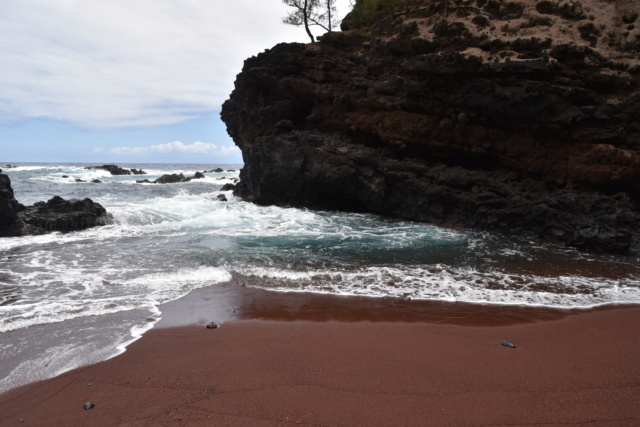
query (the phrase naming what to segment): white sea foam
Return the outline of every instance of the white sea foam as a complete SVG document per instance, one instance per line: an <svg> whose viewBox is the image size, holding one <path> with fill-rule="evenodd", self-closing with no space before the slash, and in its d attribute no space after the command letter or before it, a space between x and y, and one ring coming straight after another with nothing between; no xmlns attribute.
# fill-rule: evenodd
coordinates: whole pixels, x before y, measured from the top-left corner
<svg viewBox="0 0 640 427"><path fill-rule="evenodd" d="M5 166L0 165L0 167L5 173L20 172L30 171L51 170L56 170L61 168L64 166L57 166L49 165L45 166L41 165L34 165L16 166L9 168L3 167Z"/></svg>
<svg viewBox="0 0 640 427"><path fill-rule="evenodd" d="M250 281L248 285L279 292L308 292L341 295L376 297L392 297L422 300L554 307L559 308L586 308L610 304L632 304L640 302L640 288L636 278L612 279L597 277L565 276L508 275L495 271L480 271L470 268L457 269L439 265L428 267L370 267L348 271L330 270L302 271L268 268L249 268L242 271L244 275L267 279L258 282Z"/></svg>
<svg viewBox="0 0 640 427"><path fill-rule="evenodd" d="M121 279L125 272L110 268L98 271L92 271L80 268L60 267L44 272L33 272L25 274L17 283L22 287L18 302L0 307L0 333L41 324L55 323L86 316L99 316L142 308L153 311L159 305L181 297L194 289L230 280L230 273L220 268L200 266L195 268L145 274L129 279ZM39 269L48 264L33 265Z"/></svg>

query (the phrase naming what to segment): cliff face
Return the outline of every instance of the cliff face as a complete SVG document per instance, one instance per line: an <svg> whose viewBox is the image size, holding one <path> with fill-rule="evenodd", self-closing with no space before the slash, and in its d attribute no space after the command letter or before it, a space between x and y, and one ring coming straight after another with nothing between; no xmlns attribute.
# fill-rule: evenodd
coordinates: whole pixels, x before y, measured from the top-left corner
<svg viewBox="0 0 640 427"><path fill-rule="evenodd" d="M585 0L581 2L439 1L402 1L402 7L380 11L372 25L324 35L318 44L282 44L246 61L220 114L245 160L236 194L256 203L371 212L446 225L523 233L581 248L621 253L640 254L640 19L636 24L638 1Z"/></svg>

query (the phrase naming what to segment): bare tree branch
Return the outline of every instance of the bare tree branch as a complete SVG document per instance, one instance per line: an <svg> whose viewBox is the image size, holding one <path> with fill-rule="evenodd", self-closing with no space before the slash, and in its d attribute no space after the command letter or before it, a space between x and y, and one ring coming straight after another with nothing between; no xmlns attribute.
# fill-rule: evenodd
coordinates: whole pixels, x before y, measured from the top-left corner
<svg viewBox="0 0 640 427"><path fill-rule="evenodd" d="M318 26L328 32L332 31L334 27L338 25L335 17L336 11L335 0L283 0L283 3L295 9L282 19L283 23L296 26L304 26L306 31L312 42L315 41L313 35L310 30L310 26Z"/></svg>

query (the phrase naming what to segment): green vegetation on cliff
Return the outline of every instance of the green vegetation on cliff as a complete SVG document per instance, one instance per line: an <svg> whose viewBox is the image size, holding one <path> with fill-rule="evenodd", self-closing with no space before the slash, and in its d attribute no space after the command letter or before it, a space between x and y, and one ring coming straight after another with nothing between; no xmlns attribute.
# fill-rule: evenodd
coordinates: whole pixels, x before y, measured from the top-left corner
<svg viewBox="0 0 640 427"><path fill-rule="evenodd" d="M376 16L382 11L391 10L399 6L402 2L402 0L357 0L353 7L352 12L344 19L349 27L350 28L358 28L369 25L374 22Z"/></svg>

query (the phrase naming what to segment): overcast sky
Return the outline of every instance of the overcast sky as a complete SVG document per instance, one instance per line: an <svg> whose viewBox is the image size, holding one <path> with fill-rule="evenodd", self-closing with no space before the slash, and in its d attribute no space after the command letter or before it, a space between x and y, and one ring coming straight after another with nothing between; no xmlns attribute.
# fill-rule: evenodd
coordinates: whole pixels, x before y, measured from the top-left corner
<svg viewBox="0 0 640 427"><path fill-rule="evenodd" d="M31 162L147 163L156 162L241 163L241 156L219 118L220 106L227 98L244 60L280 42L309 41L303 29L282 24L281 19L290 9L279 0L0 0L0 163ZM339 16L344 16L349 11L348 0L338 0ZM323 34L315 28L314 35Z"/></svg>

